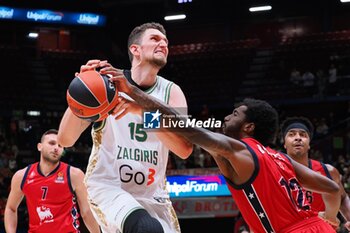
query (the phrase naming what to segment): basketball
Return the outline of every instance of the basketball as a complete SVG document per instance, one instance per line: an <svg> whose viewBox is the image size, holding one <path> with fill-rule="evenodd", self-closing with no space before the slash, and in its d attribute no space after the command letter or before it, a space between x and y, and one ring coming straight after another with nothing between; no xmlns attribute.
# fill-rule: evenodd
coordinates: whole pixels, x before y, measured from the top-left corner
<svg viewBox="0 0 350 233"><path fill-rule="evenodd" d="M66 97L68 105L71 110L74 114L80 118L91 122L100 121L106 118L109 114L114 108L118 102L118 93L113 83L109 81L109 77L106 75L102 75L94 70L92 71L86 71L81 73L72 80L68 88Z"/></svg>

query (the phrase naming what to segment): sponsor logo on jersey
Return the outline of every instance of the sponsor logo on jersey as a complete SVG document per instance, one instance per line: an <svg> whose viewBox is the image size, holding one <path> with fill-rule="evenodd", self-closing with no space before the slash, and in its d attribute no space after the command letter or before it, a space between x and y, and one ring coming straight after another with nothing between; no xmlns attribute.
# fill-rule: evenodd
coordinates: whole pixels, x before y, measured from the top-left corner
<svg viewBox="0 0 350 233"><path fill-rule="evenodd" d="M55 182L56 183L64 183L64 176L63 172L59 171L61 172L58 172Z"/></svg>
<svg viewBox="0 0 350 233"><path fill-rule="evenodd" d="M116 158L119 160L121 159L132 160L137 161L150 163L156 165L158 164L158 151L154 150L144 150L137 148L123 147L119 145L118 146L118 150Z"/></svg>
<svg viewBox="0 0 350 233"><path fill-rule="evenodd" d="M40 225L44 223L54 222L52 221L54 221L54 217L50 210L51 209L44 206L38 206L36 209L38 215L40 219Z"/></svg>
<svg viewBox="0 0 350 233"><path fill-rule="evenodd" d="M34 179L28 179L27 182L27 184L30 184L34 182Z"/></svg>
<svg viewBox="0 0 350 233"><path fill-rule="evenodd" d="M33 178L35 176L35 172L33 171L32 171L29 176L29 178Z"/></svg>

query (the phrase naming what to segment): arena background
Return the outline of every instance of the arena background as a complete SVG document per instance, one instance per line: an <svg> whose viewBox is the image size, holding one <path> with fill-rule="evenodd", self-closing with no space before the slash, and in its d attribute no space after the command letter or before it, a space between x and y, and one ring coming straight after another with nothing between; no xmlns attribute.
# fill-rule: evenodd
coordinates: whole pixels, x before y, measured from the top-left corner
<svg viewBox="0 0 350 233"><path fill-rule="evenodd" d="M50 128L57 128L61 117L66 107L65 95L68 84L81 64L92 58L107 59L116 67L129 68L126 43L128 34L137 25L151 21L160 22L165 26L170 43L168 63L160 74L180 85L186 95L191 116L206 120L210 117L221 119L231 111L234 103L246 97L265 99L278 109L282 121L286 116L301 115L309 117L315 125L315 135L312 145L311 156L336 166L343 175L344 188L350 191L349 159L350 155L350 66L350 3L343 3L338 0L305 1L279 0L252 1L246 0L182 0L26 0L0 1L0 7L8 7L50 10L56 12L88 12L106 16L106 26L67 25L59 23L31 22L19 21L0 18L0 60L1 74L0 97L0 188L0 232L4 232L3 215L12 175L18 169L38 160L36 145L42 132ZM204 198L174 199L183 233L194 232L212 232L233 233L238 211L229 198ZM219 174L214 161L203 150L196 148L189 160L181 161L171 155L169 161L169 175ZM73 148L69 148L63 160L85 170L91 143L88 129ZM28 224L26 209L24 202L19 209L19 232L25 232ZM249 7L262 4L272 5L272 11L249 13ZM164 21L164 16L175 13L186 13L186 19L177 21ZM36 32L39 36L35 39L27 37L29 32ZM281 148L280 142L276 141L275 147ZM313 76L303 74L311 72ZM82 232L87 232L83 225Z"/></svg>

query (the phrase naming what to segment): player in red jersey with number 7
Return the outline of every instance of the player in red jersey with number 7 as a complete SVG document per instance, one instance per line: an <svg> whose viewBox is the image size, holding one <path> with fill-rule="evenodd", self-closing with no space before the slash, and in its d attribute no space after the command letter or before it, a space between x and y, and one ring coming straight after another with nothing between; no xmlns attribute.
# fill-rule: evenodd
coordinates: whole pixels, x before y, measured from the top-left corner
<svg viewBox="0 0 350 233"><path fill-rule="evenodd" d="M267 102L253 99L246 99L236 106L232 113L225 118L223 130L225 135L212 132L206 129L190 127L186 128L177 128L173 131L205 149L213 156L226 179L231 193L251 231L258 233L268 232L291 233L336 232L328 222L336 222L336 217L340 204L340 188L335 182L295 162L287 156L272 149L267 146L275 138L278 124L278 113ZM111 67L108 71L113 77L111 81L115 82L118 90L129 95L141 106L147 110L157 109L164 114L177 116L177 112L168 106L151 97L146 95L136 87L129 84L120 70ZM315 212L311 211L301 185L309 190L321 193L324 197L326 209L322 220ZM117 114L124 109L116 109L113 114ZM172 130L168 128L162 130Z"/></svg>
<svg viewBox="0 0 350 233"><path fill-rule="evenodd" d="M25 195L29 216L29 228L28 232L42 233L53 232L68 233L79 232L79 219L78 206L85 224L91 233L99 233L100 229L92 214L88 204L86 188L83 182L84 174L81 170L59 161L63 152L63 148L57 142L57 130L52 129L45 132L42 136L40 142L37 147L40 152L40 161L16 172L13 177L11 183L11 190L8 199L5 211L5 228L7 233L15 233L17 228L17 208Z"/></svg>

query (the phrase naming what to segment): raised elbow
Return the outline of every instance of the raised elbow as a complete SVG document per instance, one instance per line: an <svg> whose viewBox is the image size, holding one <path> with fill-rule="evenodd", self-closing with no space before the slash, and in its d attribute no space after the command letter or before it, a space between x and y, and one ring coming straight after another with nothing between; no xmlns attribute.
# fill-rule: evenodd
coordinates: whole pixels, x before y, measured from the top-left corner
<svg viewBox="0 0 350 233"><path fill-rule="evenodd" d="M192 144L188 146L187 146L184 151L183 156L184 159L186 159L192 154L193 150L193 144Z"/></svg>
<svg viewBox="0 0 350 233"><path fill-rule="evenodd" d="M187 143L185 147L184 145L181 149L182 150L177 151L176 155L183 159L186 159L192 154L193 150L193 144L191 143Z"/></svg>
<svg viewBox="0 0 350 233"><path fill-rule="evenodd" d="M58 144L62 146L63 147L70 147L74 145L75 141L70 139L69 138L64 136L60 134L57 135L57 140Z"/></svg>

